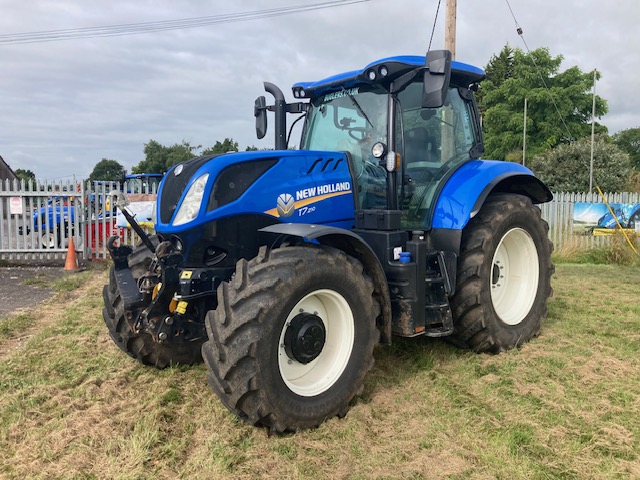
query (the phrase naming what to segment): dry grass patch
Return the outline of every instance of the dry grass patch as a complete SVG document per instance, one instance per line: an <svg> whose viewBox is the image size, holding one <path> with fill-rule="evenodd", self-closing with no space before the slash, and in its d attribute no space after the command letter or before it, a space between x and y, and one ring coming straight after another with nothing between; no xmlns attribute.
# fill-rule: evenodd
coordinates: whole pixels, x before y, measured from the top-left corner
<svg viewBox="0 0 640 480"><path fill-rule="evenodd" d="M72 285L65 285L52 300L37 309L25 328L30 336L14 348L6 349L13 337L3 339L0 367L0 476L7 478L155 479L160 478L335 478L354 479L385 478L437 479L544 478L631 478L640 476L640 380L637 374L640 363L640 311L637 303L640 268L560 264L553 279L555 295L541 336L517 350L496 356L473 354L432 339L397 340L392 346L376 349L376 366L367 378L364 392L345 419L332 419L315 429L284 436L269 436L265 430L248 426L226 411L206 384L205 366L159 371L141 366L114 346L103 325L101 291L107 272L93 272Z"/></svg>

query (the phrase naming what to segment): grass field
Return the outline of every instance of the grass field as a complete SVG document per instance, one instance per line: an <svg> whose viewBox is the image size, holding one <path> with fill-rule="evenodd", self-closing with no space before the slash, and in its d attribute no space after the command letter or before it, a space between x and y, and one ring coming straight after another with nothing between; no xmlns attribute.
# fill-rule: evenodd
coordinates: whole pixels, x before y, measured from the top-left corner
<svg viewBox="0 0 640 480"><path fill-rule="evenodd" d="M553 279L555 293L541 336L517 350L496 356L474 354L432 339L402 340L376 350L376 366L367 378L363 395L356 399L347 418L330 420L318 428L286 436L269 436L265 430L249 426L228 413L206 383L205 366L159 370L143 367L117 349L109 337L101 317L101 289L108 276L101 269L63 277L55 283L56 296L35 310L0 320L0 478L152 479L165 478L364 478L455 479L640 478L640 267L559 264Z"/></svg>

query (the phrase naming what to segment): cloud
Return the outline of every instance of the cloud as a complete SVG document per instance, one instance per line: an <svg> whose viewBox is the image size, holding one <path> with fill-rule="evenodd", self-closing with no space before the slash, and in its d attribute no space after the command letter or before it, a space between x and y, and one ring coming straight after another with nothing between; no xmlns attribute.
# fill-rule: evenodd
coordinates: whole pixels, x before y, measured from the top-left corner
<svg viewBox="0 0 640 480"><path fill-rule="evenodd" d="M270 134L260 142L254 136L253 98L264 93L262 81L277 83L291 100L290 87L294 82L319 79L339 72L360 68L378 58L401 54L425 54L438 1L408 0L370 2L288 16L139 35L32 44L0 46L3 74L0 78L0 154L14 168L29 168L41 178L86 177L101 158L115 159L129 170L143 158L143 147L151 138L167 145L186 140L206 147L230 136L243 148L250 145L268 147L274 142ZM610 113L602 119L611 132L640 125L640 102L634 94L634 83L640 69L640 34L634 22L640 15L640 3L624 0L603 8L601 2L576 0L527 2L511 0L511 5L530 49L549 47L553 55L564 55L563 69L575 65L585 72L597 67L602 73L597 92L609 101ZM44 1L5 3L0 21L1 32L12 33L177 19L274 8L272 2L261 0L207 4L194 0L177 2L138 1L82 2L82 6L70 0ZM457 59L483 67L506 43L524 49L507 4L499 0L479 2L458 2ZM443 48L444 2L434 37L433 48ZM311 4L318 0L284 0L276 6Z"/></svg>

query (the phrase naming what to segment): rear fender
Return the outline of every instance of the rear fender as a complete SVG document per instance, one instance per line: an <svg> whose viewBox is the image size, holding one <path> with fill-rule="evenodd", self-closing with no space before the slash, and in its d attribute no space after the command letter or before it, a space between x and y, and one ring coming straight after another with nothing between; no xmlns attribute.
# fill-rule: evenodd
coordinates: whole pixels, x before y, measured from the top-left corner
<svg viewBox="0 0 640 480"><path fill-rule="evenodd" d="M310 224L275 224L258 230L265 234L276 235L282 239L289 237L298 238L338 249L359 260L363 265L365 271L374 283L374 295L381 305L381 319L376 323L381 333L381 343L391 344L391 306L387 280L379 260L369 245L358 235L348 230L329 226Z"/></svg>
<svg viewBox="0 0 640 480"><path fill-rule="evenodd" d="M462 230L471 218L477 214L489 195L493 193L513 193L527 196L536 204L550 201L554 196L545 184L535 177L531 171L522 165L510 162L500 161L489 161L475 160L465 164L456 171L449 179L441 191L436 203L432 223L432 229L445 229Z"/></svg>

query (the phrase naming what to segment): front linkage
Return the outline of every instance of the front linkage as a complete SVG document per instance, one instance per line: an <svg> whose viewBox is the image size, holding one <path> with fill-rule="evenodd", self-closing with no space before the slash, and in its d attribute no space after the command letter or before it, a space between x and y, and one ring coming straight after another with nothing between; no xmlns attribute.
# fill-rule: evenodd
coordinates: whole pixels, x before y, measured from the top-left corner
<svg viewBox="0 0 640 480"><path fill-rule="evenodd" d="M105 302L110 308L105 308L105 320L112 336L121 348L130 355L157 366L164 367L171 363L193 363L200 360L200 347L207 337L204 325L204 317L219 281L212 277L203 282L206 272L200 272L198 276L198 291L194 292L192 272L183 272L181 268L183 257L168 241L159 243L157 237L147 235L127 209L127 197L119 193L116 197L116 204L141 239L141 244L134 249L125 245L116 246L118 237L111 237L106 245L114 262L111 274L111 285L104 292ZM146 361L135 349L151 352L151 358Z"/></svg>

